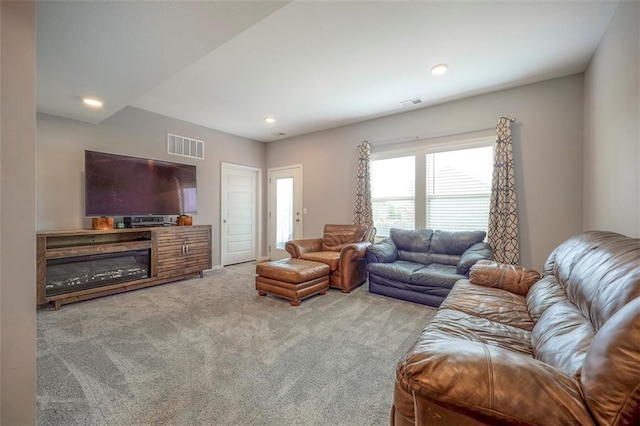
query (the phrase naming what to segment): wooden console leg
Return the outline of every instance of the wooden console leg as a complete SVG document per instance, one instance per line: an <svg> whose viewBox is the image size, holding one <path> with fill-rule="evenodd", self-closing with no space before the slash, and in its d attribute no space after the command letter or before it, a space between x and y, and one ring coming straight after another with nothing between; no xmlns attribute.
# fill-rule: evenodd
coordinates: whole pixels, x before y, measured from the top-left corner
<svg viewBox="0 0 640 426"><path fill-rule="evenodd" d="M55 311L56 310L60 310L62 304L60 300L55 300L56 301L53 301Z"/></svg>
<svg viewBox="0 0 640 426"><path fill-rule="evenodd" d="M268 295L267 294L267 293L262 291L258 291L258 295L263 297Z"/></svg>
<svg viewBox="0 0 640 426"><path fill-rule="evenodd" d="M299 300L292 300L291 303L292 306L299 306L301 303L301 301Z"/></svg>
<svg viewBox="0 0 640 426"><path fill-rule="evenodd" d="M327 293L327 291L325 290L319 293L321 295L326 295Z"/></svg>
<svg viewBox="0 0 640 426"><path fill-rule="evenodd" d="M345 294L348 294L352 291L349 289L341 289L341 292Z"/></svg>

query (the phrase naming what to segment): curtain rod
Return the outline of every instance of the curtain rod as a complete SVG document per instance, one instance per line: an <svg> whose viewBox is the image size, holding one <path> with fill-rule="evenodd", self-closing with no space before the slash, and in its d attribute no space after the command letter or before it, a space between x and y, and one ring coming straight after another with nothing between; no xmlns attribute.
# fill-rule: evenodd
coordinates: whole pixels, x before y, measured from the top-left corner
<svg viewBox="0 0 640 426"><path fill-rule="evenodd" d="M373 141L368 141L372 146L374 145L378 146L390 144L395 143L403 143L422 140L426 140L442 138L446 137L459 136L474 133L495 129L496 127L494 124L494 126L483 128L451 133L434 134L434 135L425 134L421 135L396 138L383 140ZM511 123L516 122L516 118L507 116L502 118L507 118ZM362 144L358 144L359 147Z"/></svg>

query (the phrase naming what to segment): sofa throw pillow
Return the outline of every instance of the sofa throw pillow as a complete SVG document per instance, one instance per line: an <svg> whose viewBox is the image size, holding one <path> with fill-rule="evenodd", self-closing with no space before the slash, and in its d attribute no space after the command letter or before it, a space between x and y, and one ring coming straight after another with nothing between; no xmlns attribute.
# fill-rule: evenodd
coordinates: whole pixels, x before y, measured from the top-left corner
<svg viewBox="0 0 640 426"><path fill-rule="evenodd" d="M467 275L469 270L477 261L481 260L492 259L493 253L489 245L481 242L473 245L463 253L457 265L457 274Z"/></svg>
<svg viewBox="0 0 640 426"><path fill-rule="evenodd" d="M430 248L430 242L433 232L431 229L413 230L407 230L395 228L390 228L390 236L398 250L402 250L416 252L427 252Z"/></svg>
<svg viewBox="0 0 640 426"><path fill-rule="evenodd" d="M541 274L533 269L528 269L518 265L505 264L487 260L479 260L470 270L470 276L469 281L473 284L489 287L499 288L519 295L526 296L531 286L541 279Z"/></svg>
<svg viewBox="0 0 640 426"><path fill-rule="evenodd" d="M436 230L432 235L430 249L433 253L448 254L461 255L469 248L473 245L484 240L487 232L481 231L456 231L458 232Z"/></svg>

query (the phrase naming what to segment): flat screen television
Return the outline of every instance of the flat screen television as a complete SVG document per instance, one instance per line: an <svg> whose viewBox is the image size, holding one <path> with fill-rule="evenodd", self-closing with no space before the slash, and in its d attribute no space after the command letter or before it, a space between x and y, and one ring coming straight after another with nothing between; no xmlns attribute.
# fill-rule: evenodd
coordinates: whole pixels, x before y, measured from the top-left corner
<svg viewBox="0 0 640 426"><path fill-rule="evenodd" d="M154 215L176 215L196 213L197 203L196 166L171 162L91 151L86 150L85 155L85 216L131 216Z"/></svg>

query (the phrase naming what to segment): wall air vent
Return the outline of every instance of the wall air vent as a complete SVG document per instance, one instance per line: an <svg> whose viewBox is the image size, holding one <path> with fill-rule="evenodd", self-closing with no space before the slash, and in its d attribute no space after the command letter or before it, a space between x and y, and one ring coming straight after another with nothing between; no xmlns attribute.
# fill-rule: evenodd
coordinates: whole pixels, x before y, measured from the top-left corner
<svg viewBox="0 0 640 426"><path fill-rule="evenodd" d="M422 100L419 98L413 98L415 99L411 99L401 102L401 103L404 107L408 107L420 104L422 103Z"/></svg>
<svg viewBox="0 0 640 426"><path fill-rule="evenodd" d="M204 145L203 141L173 134L167 132L167 150L168 154L199 159L204 159L203 145Z"/></svg>

